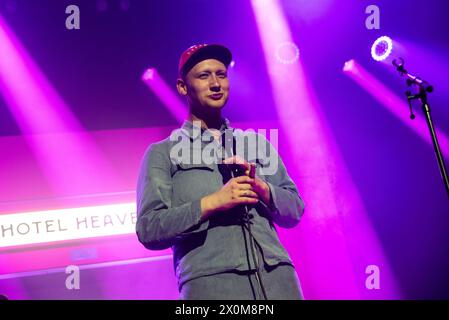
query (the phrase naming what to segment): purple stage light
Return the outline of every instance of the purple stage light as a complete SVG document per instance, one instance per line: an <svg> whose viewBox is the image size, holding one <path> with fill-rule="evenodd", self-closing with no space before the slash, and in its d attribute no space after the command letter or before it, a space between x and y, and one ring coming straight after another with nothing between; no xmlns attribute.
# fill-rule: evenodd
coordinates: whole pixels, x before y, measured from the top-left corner
<svg viewBox="0 0 449 320"><path fill-rule="evenodd" d="M288 12L288 16L296 20L300 20L309 23L320 20L331 12L332 6L335 1L333 0L317 0L313 1L307 0L283 0L282 3L285 12Z"/></svg>
<svg viewBox="0 0 449 320"><path fill-rule="evenodd" d="M343 70L344 71L346 72L351 70L355 67L354 66L355 61L352 59L350 60L346 62L345 62Z"/></svg>
<svg viewBox="0 0 449 320"><path fill-rule="evenodd" d="M179 99L177 95L169 85L164 81L155 68L148 68L142 75L142 80L158 97L164 104L178 123L182 123L186 117L187 112L187 108Z"/></svg>
<svg viewBox="0 0 449 320"><path fill-rule="evenodd" d="M103 156L90 135L86 132L68 106L40 69L1 16L0 18L0 92L35 156L55 195L65 195L86 193L99 191L104 181L108 181L111 186L120 180L110 163Z"/></svg>
<svg viewBox="0 0 449 320"><path fill-rule="evenodd" d="M376 39L371 48L371 54L373 59L377 61L383 61L388 58L391 53L393 49L393 41L387 36L383 36Z"/></svg>
<svg viewBox="0 0 449 320"><path fill-rule="evenodd" d="M294 43L290 41L286 41L279 44L276 49L276 53L275 54L278 61L284 64L292 64L298 61L300 55L300 51L297 45Z"/></svg>
<svg viewBox="0 0 449 320"><path fill-rule="evenodd" d="M276 53L280 43L293 43L293 38L279 0L252 0L251 3L258 28L279 120L281 128L279 145L283 145L281 152L285 162L289 164L289 173L300 189L306 205L305 213L297 231L279 229L280 236L294 262L298 267L298 272L306 299L361 299L396 298L400 297L391 269L375 232L371 225L365 208L356 186L352 179L325 117L321 112L321 108L310 81L300 60L295 65L280 63ZM364 269L371 264L382 266L383 280L382 290L372 291L366 290Z"/></svg>
<svg viewBox="0 0 449 320"><path fill-rule="evenodd" d="M429 144L432 144L431 139L425 118L420 113L416 114L416 118L412 121L410 120L409 115L407 101L405 97L400 97L397 95L380 81L354 60L351 60L345 63L343 70L347 75L370 94L374 98L397 118L415 132L418 136ZM443 131L438 128L435 129L439 138L442 151L445 157L449 157L449 138Z"/></svg>
<svg viewBox="0 0 449 320"><path fill-rule="evenodd" d="M153 80L156 70L153 68L149 68L143 73L142 78L142 79L144 82Z"/></svg>

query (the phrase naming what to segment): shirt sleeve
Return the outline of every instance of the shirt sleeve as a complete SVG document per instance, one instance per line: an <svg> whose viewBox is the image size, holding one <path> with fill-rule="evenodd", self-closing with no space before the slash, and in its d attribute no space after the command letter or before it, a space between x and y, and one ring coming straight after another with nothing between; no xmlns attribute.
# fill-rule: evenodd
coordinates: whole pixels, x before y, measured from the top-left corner
<svg viewBox="0 0 449 320"><path fill-rule="evenodd" d="M162 250L170 247L177 241L190 234L207 229L209 221L201 219L201 199L188 202L176 207L172 207L172 190L171 163L169 157L161 149L161 145L153 144L146 152L141 163L137 185L136 195L137 199L137 216L136 231L139 241L147 248L153 250Z"/></svg>
<svg viewBox="0 0 449 320"><path fill-rule="evenodd" d="M268 140L266 142L270 151L270 159L276 160L277 166L273 173L263 175L263 178L269 187L271 195L271 202L268 204L264 204L268 209L270 216L274 223L284 228L291 228L297 225L304 212L305 203L299 194L296 186L288 174L285 166L277 151L275 149Z"/></svg>

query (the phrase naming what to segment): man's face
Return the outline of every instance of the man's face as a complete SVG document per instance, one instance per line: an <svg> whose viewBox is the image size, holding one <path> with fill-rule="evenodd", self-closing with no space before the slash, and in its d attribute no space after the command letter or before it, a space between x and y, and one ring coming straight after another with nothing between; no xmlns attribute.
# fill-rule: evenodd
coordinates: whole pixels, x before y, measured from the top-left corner
<svg viewBox="0 0 449 320"><path fill-rule="evenodd" d="M220 109L226 104L229 94L229 81L227 75L227 68L223 63L215 59L208 59L200 62L193 67L187 74L184 81L178 82L178 91L183 95L187 96L190 105L195 108Z"/></svg>

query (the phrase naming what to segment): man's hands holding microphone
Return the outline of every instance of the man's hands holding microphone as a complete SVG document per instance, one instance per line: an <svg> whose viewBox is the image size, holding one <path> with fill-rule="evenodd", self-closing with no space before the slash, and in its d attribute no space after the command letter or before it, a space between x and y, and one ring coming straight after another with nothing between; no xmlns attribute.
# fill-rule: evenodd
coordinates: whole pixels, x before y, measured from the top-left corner
<svg viewBox="0 0 449 320"><path fill-rule="evenodd" d="M256 164L247 162L239 156L234 156L223 161L224 164L236 164L246 171L244 175L230 179L221 189L201 199L201 214L203 219L205 219L215 212L227 210L239 205L252 205L257 204L260 199L266 204L269 204L271 200L270 190L267 184L262 180L256 176Z"/></svg>

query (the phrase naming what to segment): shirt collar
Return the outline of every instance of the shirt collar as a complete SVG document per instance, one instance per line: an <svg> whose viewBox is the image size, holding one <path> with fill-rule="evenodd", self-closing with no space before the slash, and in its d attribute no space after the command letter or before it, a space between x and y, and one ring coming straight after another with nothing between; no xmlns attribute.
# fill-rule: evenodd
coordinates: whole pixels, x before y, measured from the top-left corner
<svg viewBox="0 0 449 320"><path fill-rule="evenodd" d="M213 137L209 130L200 127L200 121L196 121L192 122L188 120L185 120L181 128L182 133L186 136L190 138L192 140L196 140L196 139L201 137L201 135L205 136L209 139ZM222 124L219 130L222 134L225 130L233 130L228 119L226 118L222 118Z"/></svg>

